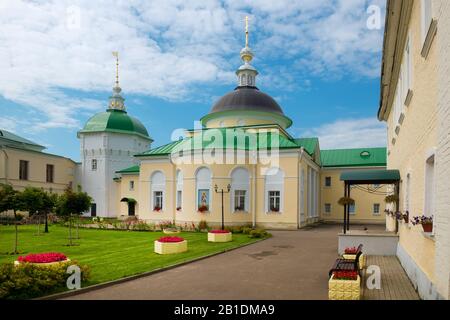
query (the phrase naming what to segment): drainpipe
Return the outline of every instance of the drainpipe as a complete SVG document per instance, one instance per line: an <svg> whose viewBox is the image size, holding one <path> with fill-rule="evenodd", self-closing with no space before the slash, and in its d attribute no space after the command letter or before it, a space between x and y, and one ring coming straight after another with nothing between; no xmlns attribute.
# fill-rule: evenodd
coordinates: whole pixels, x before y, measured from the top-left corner
<svg viewBox="0 0 450 320"><path fill-rule="evenodd" d="M303 200L300 199L300 193L302 186L300 185L301 181L301 164L304 154L304 147L301 147L299 154L298 171L298 175L297 173L298 179L298 193L297 200L298 216L297 214L298 220L298 227L300 230L301 226L301 217L302 211L301 204L303 204Z"/></svg>
<svg viewBox="0 0 450 320"><path fill-rule="evenodd" d="M256 163L253 167L253 183L252 202L253 219L252 224L253 228L256 228L256 205L257 185L256 181L257 177L257 166Z"/></svg>
<svg viewBox="0 0 450 320"><path fill-rule="evenodd" d="M0 146L1 151L5 154L5 163L4 167L5 173L5 182L7 185L8 181L8 167L9 157L6 151L3 146Z"/></svg>

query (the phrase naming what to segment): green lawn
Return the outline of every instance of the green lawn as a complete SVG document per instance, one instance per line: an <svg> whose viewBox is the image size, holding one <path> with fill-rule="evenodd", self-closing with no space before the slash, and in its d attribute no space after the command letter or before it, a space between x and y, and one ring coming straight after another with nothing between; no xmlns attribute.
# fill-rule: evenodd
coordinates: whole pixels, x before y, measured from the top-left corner
<svg viewBox="0 0 450 320"><path fill-rule="evenodd" d="M227 243L208 243L206 233L183 233L179 235L188 240L189 251L185 253L175 255L161 256L153 253L153 241L163 236L163 232L138 232L80 229L80 239L74 241L78 246L68 247L68 228L57 225L49 226L49 234L36 235L37 226L19 226L19 247L20 255L31 253L52 252L62 252L72 260L76 260L81 264L85 264L91 267L91 278L88 285L96 284L141 273L176 264L214 253L221 252L227 249L234 248L257 241L245 235L239 234L233 234L233 242ZM14 238L14 228L10 226L0 226L0 263L15 261L18 255L7 255L13 250Z"/></svg>

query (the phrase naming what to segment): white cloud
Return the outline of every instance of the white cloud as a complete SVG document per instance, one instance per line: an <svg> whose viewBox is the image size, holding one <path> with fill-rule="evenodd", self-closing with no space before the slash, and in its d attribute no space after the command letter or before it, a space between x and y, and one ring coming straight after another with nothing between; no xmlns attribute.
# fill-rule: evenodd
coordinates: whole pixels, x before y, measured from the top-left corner
<svg viewBox="0 0 450 320"><path fill-rule="evenodd" d="M338 120L332 123L325 124L317 128L307 130L302 133L302 136L310 136L319 137L321 149L361 148L366 147L379 147L386 146L387 136L386 128L385 124L379 121L375 118L367 118Z"/></svg>
<svg viewBox="0 0 450 320"><path fill-rule="evenodd" d="M266 86L277 86L290 90L305 83L309 72L325 77L347 75L372 77L378 75L379 63L376 54L380 52L382 31L369 31L365 27L367 0L242 1L232 0L224 3L218 0L194 1L173 0L161 1L136 0L111 2L107 1L37 1L1 0L0 13L0 95L10 100L32 108L48 120L37 124L37 129L60 127L80 127L77 118L78 113L102 109L107 102L74 97L73 92L109 91L113 82L113 62L111 51L119 50L121 57L121 81L125 94L136 93L170 100L193 99L206 93L194 91L200 85L205 86L235 82L234 71L238 65L238 53L243 44L243 16L249 12L251 16L251 44L257 53L255 64L258 68L265 67L260 81ZM378 3L384 8L384 0L375 0L369 3ZM269 61L277 61L279 65L272 65Z"/></svg>

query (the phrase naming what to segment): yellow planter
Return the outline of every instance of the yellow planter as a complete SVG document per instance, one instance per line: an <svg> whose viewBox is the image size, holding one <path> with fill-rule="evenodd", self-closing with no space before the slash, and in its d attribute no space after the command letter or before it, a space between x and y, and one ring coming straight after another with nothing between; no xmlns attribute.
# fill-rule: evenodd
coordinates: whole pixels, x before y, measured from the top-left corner
<svg viewBox="0 0 450 320"><path fill-rule="evenodd" d="M329 300L360 300L361 291L360 287L361 283L361 279L358 275L357 280L335 280L333 275L329 282Z"/></svg>
<svg viewBox="0 0 450 320"><path fill-rule="evenodd" d="M231 232L229 233L208 233L208 241L211 242L231 242L232 240L232 234Z"/></svg>
<svg viewBox="0 0 450 320"><path fill-rule="evenodd" d="M154 243L154 249L155 253L163 255L176 254L186 252L188 249L187 241L185 239L185 241L174 243L168 243L156 241Z"/></svg>
<svg viewBox="0 0 450 320"><path fill-rule="evenodd" d="M364 254L361 254L359 260L359 265L360 269L364 269L365 267L365 258ZM343 257L344 259L351 260L355 260L356 256L355 254L344 254Z"/></svg>
<svg viewBox="0 0 450 320"><path fill-rule="evenodd" d="M66 259L66 260L54 262L48 263L36 263L24 262L25 263L41 267L49 267L64 263L70 262L71 261L70 259ZM14 261L14 265L17 266L18 266L23 263L22 262L16 261Z"/></svg>

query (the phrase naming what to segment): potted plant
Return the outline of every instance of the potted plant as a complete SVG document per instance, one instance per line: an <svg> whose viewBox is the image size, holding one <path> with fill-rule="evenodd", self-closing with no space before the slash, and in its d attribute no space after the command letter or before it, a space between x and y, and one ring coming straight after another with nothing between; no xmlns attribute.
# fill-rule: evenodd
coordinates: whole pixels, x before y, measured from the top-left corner
<svg viewBox="0 0 450 320"><path fill-rule="evenodd" d="M166 236L168 237L164 237L157 239L159 240L154 241L154 252L158 254L163 255L182 253L187 251L188 250L188 246L187 242L184 238L180 237L172 236Z"/></svg>
<svg viewBox="0 0 450 320"><path fill-rule="evenodd" d="M244 211L244 208L239 206L236 206L235 209L236 212L240 212Z"/></svg>
<svg viewBox="0 0 450 320"><path fill-rule="evenodd" d="M354 205L355 204L355 200L353 198L349 197L343 197L339 199L338 202L339 205L344 206Z"/></svg>
<svg viewBox="0 0 450 320"><path fill-rule="evenodd" d="M400 198L396 195L389 195L385 197L385 202L389 204L394 203L396 203L399 199Z"/></svg>
<svg viewBox="0 0 450 320"><path fill-rule="evenodd" d="M153 210L155 212L159 212L163 209L161 207L157 206L155 206Z"/></svg>
<svg viewBox="0 0 450 320"><path fill-rule="evenodd" d="M359 275L357 271L335 271L329 281L329 300L360 300L361 290L361 280Z"/></svg>
<svg viewBox="0 0 450 320"><path fill-rule="evenodd" d="M271 207L270 211L271 209L271 212L275 213L279 213L280 211L280 209L276 207Z"/></svg>
<svg viewBox="0 0 450 320"><path fill-rule="evenodd" d="M203 205L198 208L198 212L203 213L208 212L209 208L207 207L209 206Z"/></svg>
<svg viewBox="0 0 450 320"><path fill-rule="evenodd" d="M208 232L208 241L211 242L231 242L232 240L232 234L230 231L226 230L213 230Z"/></svg>
<svg viewBox="0 0 450 320"><path fill-rule="evenodd" d="M182 210L182 207L180 207L182 206L178 207L175 209L179 212L183 211Z"/></svg>
<svg viewBox="0 0 450 320"><path fill-rule="evenodd" d="M423 231L427 233L432 233L433 229L433 216L429 217L424 215L420 216L413 217L412 224L415 226L420 224L421 226L422 224Z"/></svg>
<svg viewBox="0 0 450 320"><path fill-rule="evenodd" d="M70 260L64 254L55 252L48 252L50 253L29 254L26 256L19 256L17 260L13 263L17 266L23 263L29 263L34 265L43 266L52 266L60 263L69 262Z"/></svg>

